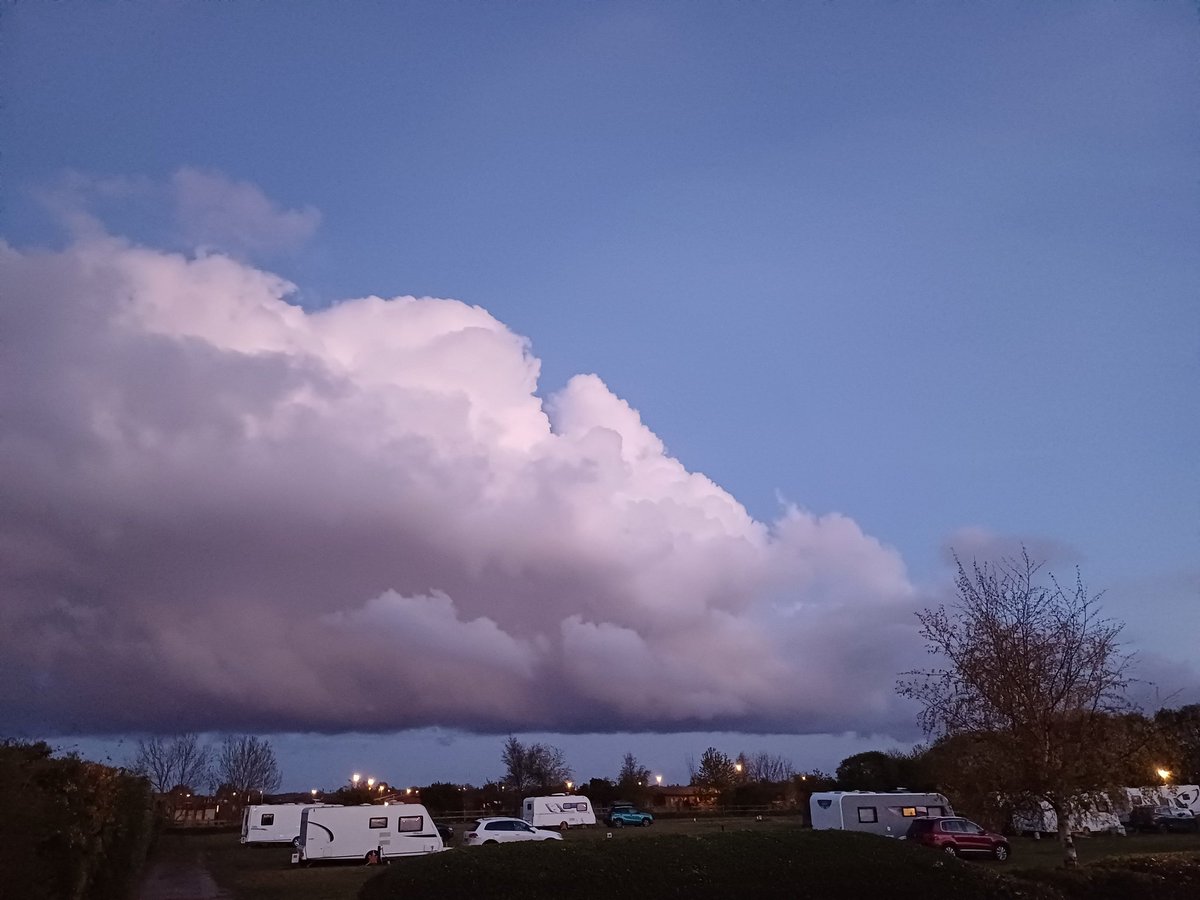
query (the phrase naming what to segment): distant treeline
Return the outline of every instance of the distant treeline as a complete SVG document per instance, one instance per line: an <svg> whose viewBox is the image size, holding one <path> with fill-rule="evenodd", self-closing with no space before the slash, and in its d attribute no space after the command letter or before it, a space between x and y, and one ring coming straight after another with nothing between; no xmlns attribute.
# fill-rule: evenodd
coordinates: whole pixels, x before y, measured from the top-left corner
<svg viewBox="0 0 1200 900"><path fill-rule="evenodd" d="M48 744L7 741L0 743L0 895L25 900L122 900L131 894L131 881L141 870L153 832L153 799L147 779L71 755L56 758Z"/></svg>

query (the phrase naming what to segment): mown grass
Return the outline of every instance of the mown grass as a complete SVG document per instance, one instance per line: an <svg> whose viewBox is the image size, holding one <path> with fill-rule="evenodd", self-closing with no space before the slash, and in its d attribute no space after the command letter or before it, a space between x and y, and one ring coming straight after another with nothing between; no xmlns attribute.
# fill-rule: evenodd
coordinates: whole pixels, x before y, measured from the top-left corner
<svg viewBox="0 0 1200 900"><path fill-rule="evenodd" d="M886 897L1024 898L1028 900L1097 900L1153 896L1154 900L1195 900L1200 897L1200 835L1158 835L1094 838L1077 841L1082 866L1074 872L1063 872L1057 841L1014 838L1012 862L955 861L923 848L867 835L809 831L793 821L740 819L665 820L647 829L571 829L563 843L456 848L430 857L397 860L385 868L356 865L290 866L290 848L242 848L235 833L164 836L154 854L170 853L204 866L232 900L391 900L462 896L530 900L621 896L623 900L670 897L837 898ZM465 830L456 825L456 843Z"/></svg>

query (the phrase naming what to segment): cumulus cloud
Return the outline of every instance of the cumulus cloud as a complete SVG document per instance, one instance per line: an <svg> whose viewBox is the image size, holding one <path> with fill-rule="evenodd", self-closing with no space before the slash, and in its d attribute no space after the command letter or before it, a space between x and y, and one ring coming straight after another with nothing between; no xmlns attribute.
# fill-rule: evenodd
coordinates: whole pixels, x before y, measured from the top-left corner
<svg viewBox="0 0 1200 900"><path fill-rule="evenodd" d="M817 516L789 505L775 522L758 522L728 492L674 458L633 407L593 375L578 375L550 398L538 394L539 364L528 341L479 307L452 300L404 296L348 299L316 312L288 303L294 287L283 278L221 254L172 254L92 231L58 252L0 247L0 612L0 719L25 730L105 732L162 728L375 731L433 725L476 730L644 730L743 729L801 733L883 728L910 719L891 689L913 646L914 593L900 558L843 515ZM300 236L313 220L279 214L256 193L234 185L246 218ZM186 191L200 190L205 176L183 175Z"/></svg>
<svg viewBox="0 0 1200 900"><path fill-rule="evenodd" d="M177 219L186 239L197 245L243 250L252 253L290 250L303 244L313 235L320 222L320 212L309 206L299 209L281 209L254 184L232 180L220 172L184 167L172 174L171 183Z"/></svg>
<svg viewBox="0 0 1200 900"><path fill-rule="evenodd" d="M105 220L128 218L150 226L156 236L171 246L204 253L222 252L244 259L268 259L300 248L313 236L322 221L319 211L310 206L288 209L277 204L254 184L233 179L218 171L185 166L163 179L119 175L99 176L76 171L66 172L54 185L36 192L44 208L78 240L97 239L106 236Z"/></svg>

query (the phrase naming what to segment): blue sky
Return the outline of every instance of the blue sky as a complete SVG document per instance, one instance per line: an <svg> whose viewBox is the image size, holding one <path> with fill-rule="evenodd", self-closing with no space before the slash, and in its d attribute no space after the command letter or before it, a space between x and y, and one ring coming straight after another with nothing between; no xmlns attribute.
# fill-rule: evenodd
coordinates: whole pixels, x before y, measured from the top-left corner
<svg viewBox="0 0 1200 900"><path fill-rule="evenodd" d="M452 298L481 308L528 345L540 368L536 396L550 399L590 372L607 388L569 391L563 420L622 399L688 472L704 474L772 529L792 505L817 517L839 512L902 560L904 586L881 589L879 602L917 606L945 591L947 546L982 555L1026 542L1060 573L1078 565L1126 630L1158 692L1200 700L1193 638L1200 623L1200 428L1197 415L1200 258L1200 75L1194 6L1184 3L972 4L274 4L12 5L0 20L4 189L0 234L25 262L38 247L69 256L87 240L73 217L85 211L105 234L158 253L219 254L295 283L289 300L312 312L368 295ZM675 771L710 738L701 713L655 717L571 716L532 704L494 726L553 738L577 755L579 770L617 769L632 730ZM759 696L748 713L710 720L731 751L762 748L767 738L734 736L797 716L797 733L825 725L904 743L899 712L871 701L839 720L834 696L815 706L778 708ZM501 603L433 568L408 585L368 578L342 616L383 614L367 601L390 587L407 600L443 589L464 622ZM459 777L414 764L411 780L479 781L498 772L499 738L457 736L437 765L463 760ZM289 741L285 775L326 785L348 765L334 738ZM191 726L363 731L334 716L326 725L247 704L232 721L201 718ZM803 766L836 766L847 740L775 737L770 744ZM777 583L728 607L762 625L765 606L793 590ZM460 710L440 724L434 707L414 727L487 727ZM49 605L68 589L48 583L18 602ZM850 594L867 590L839 569L818 579ZM520 600L489 616L517 637ZM800 553L841 557L845 545L817 538ZM607 623L597 599L577 609L585 625ZM72 722L16 718L32 729L69 732ZM617 737L555 737L555 722L565 731L611 730ZM120 518L115 491L88 507ZM245 210L268 210L244 228L229 226ZM128 585L114 604L150 602ZM220 602L255 595L249 579ZM198 708L227 695L197 688ZM623 624L646 638L653 617ZM395 527L418 530L407 507ZM197 219L197 193L215 199ZM358 565L349 548L332 564ZM36 683L43 660L21 671ZM278 496L257 508L268 522Z"/></svg>

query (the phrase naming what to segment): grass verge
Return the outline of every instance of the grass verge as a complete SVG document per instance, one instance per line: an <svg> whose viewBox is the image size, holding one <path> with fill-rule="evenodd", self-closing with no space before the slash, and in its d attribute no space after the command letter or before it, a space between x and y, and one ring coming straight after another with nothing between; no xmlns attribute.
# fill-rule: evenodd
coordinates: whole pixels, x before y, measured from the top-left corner
<svg viewBox="0 0 1200 900"><path fill-rule="evenodd" d="M997 873L998 866L964 863L921 848L866 834L782 829L701 834L663 834L627 841L594 840L472 848L396 862L362 886L359 900L416 900L454 896L485 896L492 900L521 900L568 895L577 900L596 898L687 898L697 900L737 897L837 900L860 900L865 897L951 896L956 898L1058 900L1056 891L1034 883L1013 881Z"/></svg>

